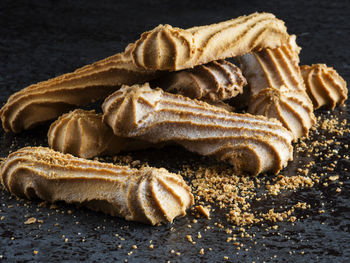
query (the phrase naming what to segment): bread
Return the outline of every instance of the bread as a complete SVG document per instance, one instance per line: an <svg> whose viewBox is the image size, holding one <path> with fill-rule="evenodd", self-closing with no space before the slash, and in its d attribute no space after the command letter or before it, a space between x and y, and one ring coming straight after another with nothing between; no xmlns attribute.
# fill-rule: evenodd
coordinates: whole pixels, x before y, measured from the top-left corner
<svg viewBox="0 0 350 263"><path fill-rule="evenodd" d="M186 29L187 30L167 25L160 25L152 30L142 34L140 39L136 41L132 49L132 54L135 64L145 69L158 70L179 70L189 68L216 60L237 56L253 51L258 51L264 48L274 48L280 46L287 41L288 35L283 21L277 19L273 14L265 13L255 13L248 16L243 16L220 23Z"/></svg>
<svg viewBox="0 0 350 263"><path fill-rule="evenodd" d="M323 106L327 106L333 110L337 104L342 105L347 98L348 92L347 85L345 81L332 67L328 67L324 64L314 64L310 66L304 65L300 67L301 71L305 84L306 90L313 103L314 108L317 109Z"/></svg>
<svg viewBox="0 0 350 263"><path fill-rule="evenodd" d="M38 147L27 147L10 154L0 168L1 182L6 189L17 196L31 199L38 198L51 202L60 201L80 204L94 210L103 212L111 215L125 218L126 220L142 222L154 225L161 223L172 222L174 218L186 215L186 209L193 205L193 197L189 188L180 175L170 173L166 170L153 168L132 169L127 167L87 160L56 152L48 148Z"/></svg>
<svg viewBox="0 0 350 263"><path fill-rule="evenodd" d="M183 95L193 99L203 100L211 104L214 104L234 97L243 92L243 88L247 83L240 69L228 61L222 60L214 61L207 64L194 67L194 68L166 74L160 79L155 81L155 84L164 90L171 93Z"/></svg>
<svg viewBox="0 0 350 263"><path fill-rule="evenodd" d="M315 117L313 111L313 105L306 92L298 64L299 60L298 54L300 50L295 41L294 35L289 38L288 43L280 47L273 49L268 48L257 52L253 52L242 56L238 58L241 64L242 71L250 86L251 94L248 111L253 114L263 115L270 118L275 118L281 121L283 125L293 133L294 141L303 136L307 136L310 129L315 122Z"/></svg>
<svg viewBox="0 0 350 263"><path fill-rule="evenodd" d="M85 158L91 158L96 156L109 155L113 155L117 154L121 151L127 151L147 148L152 146L152 144L148 142L117 136L114 135L112 129L104 123L102 121L102 114L96 114L94 110L89 111L77 109L59 117L55 122L51 124L48 134L48 142L51 148L62 153L69 153L75 156Z"/></svg>
<svg viewBox="0 0 350 263"><path fill-rule="evenodd" d="M153 143L164 142L174 142L180 144L190 151L205 155L215 156L218 160L226 161L233 165L238 172L246 171L256 174L268 171L276 173L281 169L286 166L288 161L292 159L291 133L284 128L280 122L261 116L255 116L248 114L242 114L232 113L201 101L194 100L178 95L167 93L159 89L152 90L147 83L143 85L124 86L118 91L109 96L103 104L103 119L113 130L116 135L136 138L149 141Z"/></svg>
<svg viewBox="0 0 350 263"><path fill-rule="evenodd" d="M7 102L0 111L0 115L3 127L6 132L19 132L30 128L42 122L53 119L70 110L79 106L87 105L97 100L104 98L119 88L121 84L129 84L142 83L158 76L156 72L141 69L135 66L130 55L130 51L126 50L125 53L115 55L79 69L71 73L68 73L27 87L10 96Z"/></svg>

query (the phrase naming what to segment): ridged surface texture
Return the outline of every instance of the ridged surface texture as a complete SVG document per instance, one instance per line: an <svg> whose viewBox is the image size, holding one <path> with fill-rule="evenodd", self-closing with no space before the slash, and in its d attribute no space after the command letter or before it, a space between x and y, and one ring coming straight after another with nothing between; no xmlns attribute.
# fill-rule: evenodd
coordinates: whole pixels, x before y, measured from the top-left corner
<svg viewBox="0 0 350 263"><path fill-rule="evenodd" d="M23 130L28 129L37 124L57 117L75 107L85 105L106 97L114 91L118 89L121 84L129 84L142 83L156 77L157 73L138 68L133 63L130 54L130 49L126 49L125 53L120 53L81 68L71 73L68 73L27 87L10 96L7 102L0 111L1 118L3 127L6 132L19 132Z"/></svg>
<svg viewBox="0 0 350 263"><path fill-rule="evenodd" d="M63 154L44 147L27 147L10 154L1 167L1 182L6 189L17 196L31 199L38 198L51 202L62 201L69 203L78 203L91 209L124 218L131 221L137 221L154 225L161 223L172 222L175 217L184 216L187 210L193 203L193 197L189 188L180 175L173 174L164 169L148 168L137 169L78 158L68 154Z"/></svg>
<svg viewBox="0 0 350 263"><path fill-rule="evenodd" d="M347 99L348 93L347 85L345 81L332 67L328 67L324 64L314 64L310 66L306 65L300 66L300 68L304 81L307 92L313 103L315 109L325 106L334 109L337 104L343 104L346 99Z"/></svg>
<svg viewBox="0 0 350 263"><path fill-rule="evenodd" d="M295 41L294 35L289 38L288 43L278 48L272 49L265 49L259 52L253 52L240 57L239 59L243 73L249 83L251 92L251 97L248 109L249 113L262 115L280 120L284 126L292 132L294 137L294 141L303 136L307 136L309 130L315 122L312 103L305 90L305 88L298 64L299 60L298 54L300 50Z"/></svg>
<svg viewBox="0 0 350 263"><path fill-rule="evenodd" d="M69 153L75 156L86 158L91 158L97 156L118 154L121 151L125 151L141 149L151 147L151 144L148 142L122 137L114 135L112 129L102 121L102 114L96 114L94 110L89 111L77 109L59 117L55 122L51 124L48 134L48 142L51 148L62 153Z"/></svg>
<svg viewBox="0 0 350 263"><path fill-rule="evenodd" d="M214 103L233 98L234 97L243 92L243 87L247 84L246 80L243 76L241 70L233 64L224 60L217 60L204 65L200 65L193 68L177 72L173 72L165 75L157 82L162 89L168 92L183 95L195 99L203 100L209 103Z"/></svg>
<svg viewBox="0 0 350 263"><path fill-rule="evenodd" d="M166 141L176 142L191 151L204 155L213 155L219 160L226 161L233 165L237 171L246 171L256 174L267 171L277 172L287 165L288 160L292 160L292 148L291 144L292 134L283 127L280 122L261 116L255 116L248 114L242 114L232 113L204 102L164 92L160 89L150 89L147 83L142 86L136 85L131 87L125 86L108 97L103 104L104 121L112 127L115 134L146 140L154 143Z"/></svg>
<svg viewBox="0 0 350 263"><path fill-rule="evenodd" d="M248 16L243 16L220 23L186 29L177 28L169 25L160 25L152 30L142 34L141 38L135 42L132 53L134 61L137 65L146 69L161 70L177 70L189 68L212 61L240 55L253 51L257 51L267 47L272 48L280 46L287 41L288 36L284 22L276 18L273 14L265 13L254 13Z"/></svg>

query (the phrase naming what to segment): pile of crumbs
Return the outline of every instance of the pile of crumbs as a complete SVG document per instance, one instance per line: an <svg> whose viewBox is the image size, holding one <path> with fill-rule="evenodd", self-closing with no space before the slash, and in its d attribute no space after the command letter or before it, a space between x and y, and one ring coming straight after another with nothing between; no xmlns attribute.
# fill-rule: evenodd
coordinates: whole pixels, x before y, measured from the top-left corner
<svg viewBox="0 0 350 263"><path fill-rule="evenodd" d="M323 186L328 186L329 181L333 182L339 180L339 176L332 173L337 165L339 159L343 158L348 160L350 156L339 153L339 148L349 149L347 144L341 145L339 138L345 134L350 132L350 129L346 119L340 120L338 116L330 115L330 119L319 115L317 123L312 130L309 138L302 138L295 146L295 150L296 154L302 156L304 161L296 165L298 167L293 175L278 174L277 176L272 176L262 175L255 177L248 175L236 175L231 167L222 165L205 167L201 167L194 169L189 165L184 165L182 169L179 173L189 180L192 186L192 191L196 199L197 206L196 209L198 213L207 216L202 210L202 208L210 209L214 210L218 208L224 210L227 222L235 226L249 226L266 222L273 222L286 221L293 222L298 219L296 215L296 210L303 210L312 209L312 205L305 202L299 202L281 207L273 207L264 211L258 210L254 204L262 204L271 199L284 195L286 191L297 191L307 188L311 188L322 183ZM327 161L327 166L321 168L321 172L315 171L314 167L316 163L322 163L322 161ZM336 192L341 192L341 188L337 187ZM340 187L342 182L337 182ZM320 135L319 130L324 134ZM290 174L294 172L287 171Z"/></svg>
<svg viewBox="0 0 350 263"><path fill-rule="evenodd" d="M182 174L190 178L192 183L192 190L195 196L197 204L205 208L212 206L217 207L226 211L225 215L228 222L238 226L245 226L268 221L270 222L285 221L283 220L295 221L293 214L296 209L303 209L310 208L309 204L299 202L283 211L275 212L274 208L270 209L265 213L257 211L252 207L252 203L260 202L272 195L275 195L283 189L296 190L302 187L309 187L313 186L313 182L311 178L305 179L305 176L297 175L299 176L288 177L280 175L274 179L272 184L267 178L253 177L233 174L231 167L216 166L204 168L200 168L193 170L186 166L183 171ZM271 188L275 190L271 194ZM261 190L265 188L265 192ZM200 209L196 208L197 212Z"/></svg>

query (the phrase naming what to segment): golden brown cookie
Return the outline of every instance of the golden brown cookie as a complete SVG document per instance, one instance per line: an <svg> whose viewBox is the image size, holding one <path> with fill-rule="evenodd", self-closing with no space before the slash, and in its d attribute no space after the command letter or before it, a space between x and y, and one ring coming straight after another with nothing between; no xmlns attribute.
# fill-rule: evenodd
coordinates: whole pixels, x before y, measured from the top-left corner
<svg viewBox="0 0 350 263"><path fill-rule="evenodd" d="M134 43L132 53L135 64L145 69L160 70L179 70L193 67L202 64L221 59L242 55L252 51L258 51L264 48L274 48L280 46L288 40L288 35L284 22L276 18L273 14L267 13L254 13L247 16L243 16L230 20L215 24L190 28L186 30L168 25L160 25L152 30L142 34L141 38Z"/></svg>
<svg viewBox="0 0 350 263"><path fill-rule="evenodd" d="M347 85L345 81L332 67L328 67L324 64L314 64L310 66L306 65L300 66L301 71L305 84L306 90L313 103L315 110L323 106L327 106L333 110L337 104L342 105L347 98L348 92Z"/></svg>
<svg viewBox="0 0 350 263"><path fill-rule="evenodd" d="M153 224L172 222L174 218L185 215L188 208L193 205L193 197L189 188L180 175L169 173L166 169L147 168L137 169L78 158L68 154L63 154L45 147L27 147L10 154L1 167L0 172L2 185L14 195L31 199L38 198L51 202L62 201L69 203L77 203L94 210L103 212L111 215L125 218L127 220Z"/></svg>
<svg viewBox="0 0 350 263"><path fill-rule="evenodd" d="M292 134L282 126L280 122L261 116L255 116L248 114L241 114L233 113L198 100L194 100L178 95L167 93L159 89L152 90L147 83L143 85L124 86L118 91L109 96L103 104L104 120L113 130L116 135L131 137L149 141L153 143L164 142L175 142L183 146L190 151L205 155L215 156L218 160L226 161L235 166L237 171L246 171L256 174L268 171L277 172L287 165L288 160L292 160L293 150L291 144Z"/></svg>
<svg viewBox="0 0 350 263"><path fill-rule="evenodd" d="M70 110L79 106L87 105L97 100L104 98L119 88L121 84L129 84L142 83L158 76L156 72L141 69L135 66L130 55L130 50L124 53L120 53L81 68L71 73L68 73L30 86L21 90L10 96L7 102L0 111L0 115L3 127L6 132L19 132L30 128L42 122L53 119Z"/></svg>
<svg viewBox="0 0 350 263"><path fill-rule="evenodd" d="M59 117L55 122L51 124L48 134L48 142L51 148L62 153L69 153L75 156L85 158L91 158L96 156L109 155L113 155L117 154L121 151L129 151L147 148L153 146L151 143L147 142L118 136L114 135L113 130L102 121L102 114L96 114L94 110L89 111L77 109Z"/></svg>
<svg viewBox="0 0 350 263"><path fill-rule="evenodd" d="M230 62L223 60L217 60L204 65L200 65L193 68L167 74L166 74L160 79L155 81L154 83L165 91L176 94L180 94L189 98L202 100L212 104L224 101L232 98L243 92L243 88L247 83L240 69Z"/></svg>
<svg viewBox="0 0 350 263"><path fill-rule="evenodd" d="M280 47L273 49L268 48L257 52L253 52L240 57L239 59L243 73L250 85L251 97L248 108L248 112L255 114L262 115L280 120L284 126L292 132L294 137L294 141L303 136L307 136L309 130L315 122L312 103L306 92L298 64L299 60L298 54L300 49L295 42L295 37L294 35L289 38L288 43Z"/></svg>

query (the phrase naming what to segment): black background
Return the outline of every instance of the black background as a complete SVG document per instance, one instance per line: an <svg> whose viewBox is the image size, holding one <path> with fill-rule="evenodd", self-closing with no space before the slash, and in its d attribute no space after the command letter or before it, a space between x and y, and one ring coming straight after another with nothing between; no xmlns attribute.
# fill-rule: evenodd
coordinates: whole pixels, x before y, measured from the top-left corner
<svg viewBox="0 0 350 263"><path fill-rule="evenodd" d="M216 228L204 232L204 227L224 218L219 212L211 221L201 219L198 224L192 224L192 228L186 227L194 219L192 215L178 220L172 225L151 227L114 218L60 203L57 211L44 207L38 207L39 203L16 200L2 189L0 193L0 216L5 216L0 222L0 261L76 261L83 260L108 262L113 261L145 262L153 260L161 262L222 262L227 255L231 262L289 261L294 262L348 262L350 258L350 189L349 174L342 169L350 166L349 161L341 160L334 174L338 174L344 182L342 193L336 196L333 185L325 189L321 186L291 194L278 201L282 203L289 200L306 201L313 204L314 212L294 224L280 222L278 231L265 231L264 227L256 226L248 231L257 235L252 239L242 240L248 250L237 251L231 243L226 243L226 235ZM12 93L30 84L56 76L122 51L127 44L136 40L141 33L158 25L166 23L184 28L218 22L257 11L271 12L286 22L289 33L297 34L297 42L302 47L301 64L324 63L335 68L346 80L350 81L350 51L349 47L350 33L350 4L346 1L220 1L104 1L79 0L71 1L26 1L0 0L0 102L2 106ZM144 160L157 167L164 166L175 173L182 163L191 162L204 165L211 161L188 153L177 147L167 147L166 151L162 150L143 151L131 154L135 159ZM31 131L27 131L17 135L0 132L1 157L5 157L8 153L26 145L47 145L46 136L48 125L43 125ZM190 233L194 238L199 230L203 236L194 246L186 240L185 235ZM45 221L41 224L23 225L23 221L32 216ZM291 175L303 157L295 155L295 159L286 172ZM334 111L349 120L347 106ZM328 165L326 161L315 165L314 169L319 170ZM349 135L345 134L341 142L349 144ZM155 250L148 250L149 241L153 240ZM326 211L321 216L316 212L321 208ZM206 255L200 255L199 250L203 247ZM326 117L329 112L318 111ZM182 255L171 254L171 249ZM131 248L134 244L138 246L136 250ZM37 255L32 254L34 250L38 251ZM213 251L206 251L211 246Z"/></svg>

